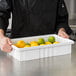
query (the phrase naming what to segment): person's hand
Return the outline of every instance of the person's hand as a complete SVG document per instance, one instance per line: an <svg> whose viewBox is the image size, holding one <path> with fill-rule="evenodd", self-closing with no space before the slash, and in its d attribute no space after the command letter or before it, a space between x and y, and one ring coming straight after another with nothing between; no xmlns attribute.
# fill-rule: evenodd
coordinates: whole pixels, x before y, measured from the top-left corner
<svg viewBox="0 0 76 76"><path fill-rule="evenodd" d="M11 52L12 50L12 46L11 48L12 43L10 39L10 38L3 36L4 37L0 37L0 47L2 51L7 52Z"/></svg>
<svg viewBox="0 0 76 76"><path fill-rule="evenodd" d="M64 28L61 28L60 30L59 28L58 35L64 38L70 38L70 36L66 33Z"/></svg>

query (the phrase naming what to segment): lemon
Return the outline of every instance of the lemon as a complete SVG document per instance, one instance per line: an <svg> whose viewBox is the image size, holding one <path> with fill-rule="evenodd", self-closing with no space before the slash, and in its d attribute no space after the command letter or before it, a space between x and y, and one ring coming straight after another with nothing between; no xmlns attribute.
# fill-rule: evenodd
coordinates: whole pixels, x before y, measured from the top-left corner
<svg viewBox="0 0 76 76"><path fill-rule="evenodd" d="M30 44L32 46L38 46L38 42L36 41L31 41Z"/></svg>
<svg viewBox="0 0 76 76"><path fill-rule="evenodd" d="M30 45L32 46L39 46L38 43L34 43L32 44Z"/></svg>
<svg viewBox="0 0 76 76"><path fill-rule="evenodd" d="M49 38L48 36L48 41L52 43L56 42L55 41L55 37L54 36L50 36Z"/></svg>
<svg viewBox="0 0 76 76"><path fill-rule="evenodd" d="M19 40L16 44L17 47L22 48L27 44L22 40Z"/></svg>
<svg viewBox="0 0 76 76"><path fill-rule="evenodd" d="M44 44L40 44L40 46L46 45Z"/></svg>
<svg viewBox="0 0 76 76"><path fill-rule="evenodd" d="M39 43L36 41L31 41L30 44L38 43L37 44Z"/></svg>
<svg viewBox="0 0 76 76"><path fill-rule="evenodd" d="M27 47L32 47L29 45L25 45L24 48Z"/></svg>
<svg viewBox="0 0 76 76"><path fill-rule="evenodd" d="M52 44L57 44L60 43L56 41Z"/></svg>
<svg viewBox="0 0 76 76"><path fill-rule="evenodd" d="M45 42L46 45L51 44L53 43L50 42Z"/></svg>
<svg viewBox="0 0 76 76"><path fill-rule="evenodd" d="M44 44L45 42L46 41L42 38L39 38L38 40L38 44Z"/></svg>

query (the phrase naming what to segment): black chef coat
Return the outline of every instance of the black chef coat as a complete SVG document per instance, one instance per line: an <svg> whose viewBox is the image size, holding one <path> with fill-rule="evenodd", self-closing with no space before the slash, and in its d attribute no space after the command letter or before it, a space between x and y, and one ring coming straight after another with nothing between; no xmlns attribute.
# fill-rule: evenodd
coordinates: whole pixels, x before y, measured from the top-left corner
<svg viewBox="0 0 76 76"><path fill-rule="evenodd" d="M5 32L8 26L8 20L10 17L11 12L12 14L12 27L11 31L12 29L11 36L14 37L20 37L31 36L38 35L51 34L55 33L61 28L65 28L66 31L69 35L72 32L68 25L68 15L67 10L65 5L64 0L0 0L0 29L3 29Z"/></svg>

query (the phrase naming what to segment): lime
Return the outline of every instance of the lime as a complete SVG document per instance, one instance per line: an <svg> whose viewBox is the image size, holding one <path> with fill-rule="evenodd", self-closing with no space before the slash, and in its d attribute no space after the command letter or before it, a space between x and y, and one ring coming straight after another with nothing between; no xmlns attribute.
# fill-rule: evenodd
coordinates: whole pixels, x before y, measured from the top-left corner
<svg viewBox="0 0 76 76"><path fill-rule="evenodd" d="M43 38L39 38L38 40L38 44L45 44L45 40Z"/></svg>
<svg viewBox="0 0 76 76"><path fill-rule="evenodd" d="M55 37L54 36L50 36L49 38L48 36L48 41L52 43L55 42Z"/></svg>
<svg viewBox="0 0 76 76"><path fill-rule="evenodd" d="M30 45L30 43L26 43L26 45Z"/></svg>

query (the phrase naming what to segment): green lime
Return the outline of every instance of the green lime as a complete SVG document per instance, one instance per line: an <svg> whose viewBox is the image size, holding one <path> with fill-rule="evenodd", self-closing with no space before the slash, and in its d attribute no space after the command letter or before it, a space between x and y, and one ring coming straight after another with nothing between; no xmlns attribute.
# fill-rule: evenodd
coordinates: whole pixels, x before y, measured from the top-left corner
<svg viewBox="0 0 76 76"><path fill-rule="evenodd" d="M52 43L55 42L55 37L54 36L50 36L49 38L48 36L48 41Z"/></svg>
<svg viewBox="0 0 76 76"><path fill-rule="evenodd" d="M30 45L30 43L26 43L26 45Z"/></svg>
<svg viewBox="0 0 76 76"><path fill-rule="evenodd" d="M45 42L46 41L42 38L39 38L38 40L38 44L44 44Z"/></svg>

